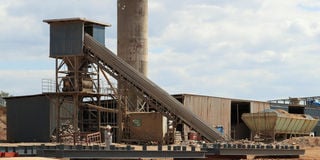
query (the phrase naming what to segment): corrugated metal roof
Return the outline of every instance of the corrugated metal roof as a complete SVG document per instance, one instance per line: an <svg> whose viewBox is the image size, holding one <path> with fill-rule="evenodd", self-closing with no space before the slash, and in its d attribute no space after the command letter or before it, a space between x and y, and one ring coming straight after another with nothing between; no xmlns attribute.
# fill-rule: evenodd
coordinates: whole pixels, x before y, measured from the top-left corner
<svg viewBox="0 0 320 160"><path fill-rule="evenodd" d="M34 95L28 95L20 96L16 96L4 97L5 100L21 98L30 97L34 97L45 96L45 94L36 94Z"/></svg>
<svg viewBox="0 0 320 160"><path fill-rule="evenodd" d="M245 99L232 98L215 96L201 95L194 94L184 93L180 93L182 94L177 94L171 95L175 97L186 96L194 96L205 97L214 98L225 99L234 101L243 102L255 102L266 103L270 103L267 101L261 101L257 100Z"/></svg>
<svg viewBox="0 0 320 160"><path fill-rule="evenodd" d="M89 20L85 18L77 17L73 18L69 18L59 19L50 19L44 20L42 21L50 24L53 23L61 23L73 21L81 21L85 23L89 23L103 26L107 27L111 27L111 24L98 22L99 21Z"/></svg>

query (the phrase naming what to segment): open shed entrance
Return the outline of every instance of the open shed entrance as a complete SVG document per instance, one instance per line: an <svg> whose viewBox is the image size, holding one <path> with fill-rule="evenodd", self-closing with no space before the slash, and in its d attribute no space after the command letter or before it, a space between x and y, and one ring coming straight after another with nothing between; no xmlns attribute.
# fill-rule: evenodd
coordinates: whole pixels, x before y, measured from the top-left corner
<svg viewBox="0 0 320 160"><path fill-rule="evenodd" d="M288 107L288 111L289 113L298 114L305 114L304 110L305 112L305 107L292 105L289 105Z"/></svg>
<svg viewBox="0 0 320 160"><path fill-rule="evenodd" d="M250 138L250 129L246 126L244 122L241 118L241 115L244 113L250 113L250 102L232 101L231 102L231 135L232 139L237 140L241 139Z"/></svg>

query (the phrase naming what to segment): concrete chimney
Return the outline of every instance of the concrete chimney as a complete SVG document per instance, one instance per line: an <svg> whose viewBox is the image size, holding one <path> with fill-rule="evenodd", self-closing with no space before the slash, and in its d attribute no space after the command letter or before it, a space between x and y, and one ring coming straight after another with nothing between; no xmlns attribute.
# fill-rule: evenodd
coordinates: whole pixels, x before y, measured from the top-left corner
<svg viewBox="0 0 320 160"><path fill-rule="evenodd" d="M117 49L118 55L137 70L147 76L147 60L148 42L147 38L148 34L148 0L118 0L118 7L117 11L118 21L117 29L118 45Z"/></svg>

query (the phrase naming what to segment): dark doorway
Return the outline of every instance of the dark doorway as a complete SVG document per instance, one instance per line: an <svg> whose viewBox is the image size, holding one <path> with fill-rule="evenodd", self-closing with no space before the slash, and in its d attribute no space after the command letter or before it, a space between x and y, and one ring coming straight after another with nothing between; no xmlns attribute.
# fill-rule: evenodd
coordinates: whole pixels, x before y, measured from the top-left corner
<svg viewBox="0 0 320 160"><path fill-rule="evenodd" d="M250 138L250 130L245 124L241 118L241 115L244 113L250 113L250 102L232 101L231 104L231 137L236 140L241 139Z"/></svg>
<svg viewBox="0 0 320 160"><path fill-rule="evenodd" d="M291 105L289 106L288 107L288 111L289 113L298 114L306 114L304 113L305 107L299 106L295 106Z"/></svg>

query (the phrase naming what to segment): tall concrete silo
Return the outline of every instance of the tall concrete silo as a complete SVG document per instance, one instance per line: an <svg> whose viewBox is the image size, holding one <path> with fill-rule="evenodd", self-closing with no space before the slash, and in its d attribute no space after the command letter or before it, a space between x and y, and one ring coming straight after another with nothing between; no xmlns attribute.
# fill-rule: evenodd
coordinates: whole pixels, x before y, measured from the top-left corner
<svg viewBox="0 0 320 160"><path fill-rule="evenodd" d="M148 0L118 0L117 13L118 19L117 30L118 44L117 51L119 56L134 68L146 76L147 74L147 57L148 43L147 39L148 31ZM137 92L131 87L126 87L126 85L120 81L118 86L120 90L127 90L126 94L127 94L129 102L127 108L128 111L135 111L138 106L139 108L140 102L141 102L137 96Z"/></svg>
<svg viewBox="0 0 320 160"><path fill-rule="evenodd" d="M118 46L117 51L119 56L136 69L145 75L147 75L147 56L148 44L147 40L148 30L148 0L118 0L118 35L117 33L118 39Z"/></svg>

